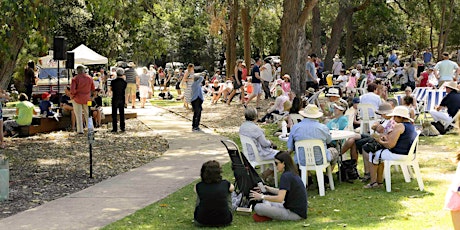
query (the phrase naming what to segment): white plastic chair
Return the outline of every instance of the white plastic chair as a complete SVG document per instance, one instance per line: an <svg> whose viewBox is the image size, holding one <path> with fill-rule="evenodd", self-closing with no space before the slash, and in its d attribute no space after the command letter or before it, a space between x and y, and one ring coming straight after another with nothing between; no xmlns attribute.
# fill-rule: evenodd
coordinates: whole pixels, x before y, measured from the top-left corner
<svg viewBox="0 0 460 230"><path fill-rule="evenodd" d="M254 141L252 138L242 135L240 135L240 140L242 145L243 151L243 153L248 160L249 162L254 168L259 165L261 166L261 172L263 172L265 168L264 169L264 165L271 164L273 165L275 183L275 187L278 187L278 181L277 170L276 165L274 159L272 160L263 160L260 158L258 150ZM254 154L255 161L250 160L249 155L248 148L251 148Z"/></svg>
<svg viewBox="0 0 460 230"><path fill-rule="evenodd" d="M384 175L386 187L386 191L391 193L391 165L400 165L405 179L407 183L411 181L411 176L409 170L409 166L412 166L417 180L420 191L424 191L424 186L420 171L418 160L416 156L416 150L418 146L419 138L419 131L410 149L406 160L400 161L384 160Z"/></svg>
<svg viewBox="0 0 460 230"><path fill-rule="evenodd" d="M364 78L361 82L359 87L357 89L356 87L356 91L360 94L358 95L362 95L366 93L367 93L367 78Z"/></svg>
<svg viewBox="0 0 460 230"><path fill-rule="evenodd" d="M318 139L312 139L310 140L303 140L295 142L295 150L297 158L297 162L299 163L299 168L301 171L301 177L304 184L308 185L307 175L307 171L316 171L317 180L318 182L319 192L320 196L325 196L324 178L323 171L325 168L329 179L329 183L331 190L335 190L334 183L332 173L332 168L329 162L327 162L326 153L323 141ZM317 165L314 152L315 147L319 148L321 152L322 160L322 165ZM301 166L299 154L301 152L300 149L302 149L305 154L305 166Z"/></svg>
<svg viewBox="0 0 460 230"><path fill-rule="evenodd" d="M374 121L373 117L371 115L375 116L374 106L372 104L360 103L358 106L359 113L361 116L360 134L371 134L371 126Z"/></svg>

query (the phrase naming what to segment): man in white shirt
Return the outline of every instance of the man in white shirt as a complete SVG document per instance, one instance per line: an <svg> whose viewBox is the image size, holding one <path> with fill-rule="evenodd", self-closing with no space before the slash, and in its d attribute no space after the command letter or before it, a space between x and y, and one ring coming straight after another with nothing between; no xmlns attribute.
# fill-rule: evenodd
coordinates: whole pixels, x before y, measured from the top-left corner
<svg viewBox="0 0 460 230"><path fill-rule="evenodd" d="M272 67L270 61L267 59L264 60L264 65L260 68L260 72L262 80L263 80L262 85L265 95L265 99L268 99L270 96L270 89L269 84L273 79Z"/></svg>
<svg viewBox="0 0 460 230"><path fill-rule="evenodd" d="M367 89L368 93L365 94L360 97L360 103L363 104L371 104L373 107L375 112L377 110L382 103L380 96L374 93L377 88L377 85L374 83L372 83L368 85ZM369 111L369 115L370 117L374 117L374 113L373 111Z"/></svg>
<svg viewBox="0 0 460 230"><path fill-rule="evenodd" d="M436 76L439 80L438 85L440 88L444 83L445 82L455 81L457 80L459 67L458 64L450 60L449 59L449 52L445 52L441 55L443 56L443 60L437 63L434 68L435 68L436 72Z"/></svg>

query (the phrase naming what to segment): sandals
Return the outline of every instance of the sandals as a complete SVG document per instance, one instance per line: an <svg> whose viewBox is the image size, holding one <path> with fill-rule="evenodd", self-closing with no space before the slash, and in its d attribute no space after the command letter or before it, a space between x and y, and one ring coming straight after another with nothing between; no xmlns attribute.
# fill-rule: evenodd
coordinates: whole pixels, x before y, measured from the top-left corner
<svg viewBox="0 0 460 230"><path fill-rule="evenodd" d="M368 189L378 188L382 187L383 183L371 182L373 183L370 183L364 186L363 188Z"/></svg>

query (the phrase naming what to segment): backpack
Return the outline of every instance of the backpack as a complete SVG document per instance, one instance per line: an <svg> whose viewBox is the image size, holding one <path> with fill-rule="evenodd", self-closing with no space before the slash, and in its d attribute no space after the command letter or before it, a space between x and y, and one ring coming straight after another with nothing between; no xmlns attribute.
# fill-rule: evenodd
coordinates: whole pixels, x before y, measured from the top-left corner
<svg viewBox="0 0 460 230"><path fill-rule="evenodd" d="M356 160L352 159L347 160L343 161L342 162L340 167L341 179L342 181L351 182L359 178L359 174L357 168L357 164Z"/></svg>

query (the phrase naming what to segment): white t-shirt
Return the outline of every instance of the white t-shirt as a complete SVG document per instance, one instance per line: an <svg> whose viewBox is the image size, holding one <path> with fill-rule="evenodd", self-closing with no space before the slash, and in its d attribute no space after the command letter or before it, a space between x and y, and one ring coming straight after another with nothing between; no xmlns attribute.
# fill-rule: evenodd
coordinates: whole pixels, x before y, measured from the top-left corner
<svg viewBox="0 0 460 230"><path fill-rule="evenodd" d="M434 68L439 71L439 76L440 76L439 80L442 81L449 81L453 80L454 72L454 71L458 70L459 67L458 64L452 61L448 60L444 60L437 63Z"/></svg>
<svg viewBox="0 0 460 230"><path fill-rule="evenodd" d="M363 104L369 104L373 105L374 109L375 112L382 103L382 101L378 95L372 92L370 92L365 94L360 97L360 103ZM370 111L369 116L373 117L375 113L371 112Z"/></svg>
<svg viewBox="0 0 460 230"><path fill-rule="evenodd" d="M261 78L265 81L269 81L268 82L272 81L273 77L272 71L272 67L270 63L267 63L262 66L265 69L261 69L260 74L261 74Z"/></svg>
<svg viewBox="0 0 460 230"><path fill-rule="evenodd" d="M340 86L340 88L344 89L346 86L346 82L347 84L348 79L347 75L339 75L339 77L335 80L337 81L339 86Z"/></svg>

